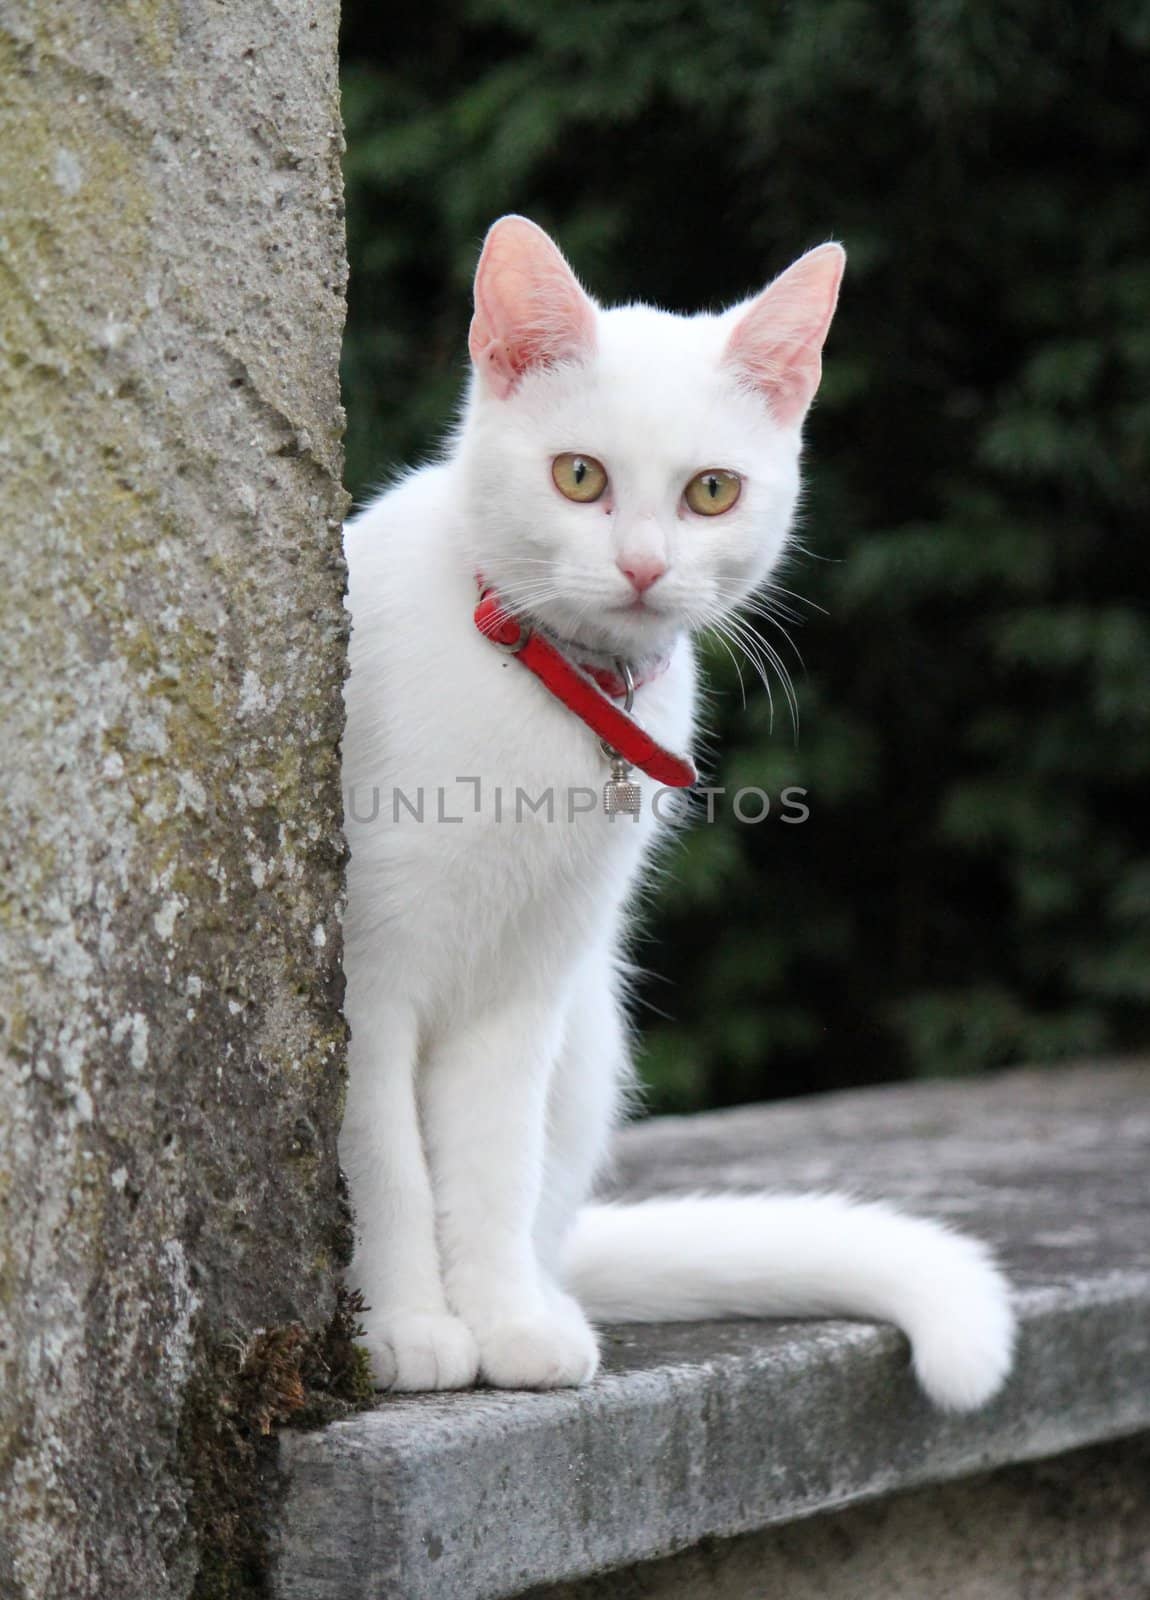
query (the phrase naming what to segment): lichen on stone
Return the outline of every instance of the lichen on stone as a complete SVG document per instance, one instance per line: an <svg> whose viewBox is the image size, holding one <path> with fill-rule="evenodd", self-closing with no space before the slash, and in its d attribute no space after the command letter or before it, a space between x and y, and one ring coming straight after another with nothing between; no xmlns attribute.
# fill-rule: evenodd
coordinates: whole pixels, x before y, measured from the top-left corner
<svg viewBox="0 0 1150 1600"><path fill-rule="evenodd" d="M16 1596L117 1594L118 1600L184 1600L217 1553L203 1543L199 1493L242 1495L239 1476L190 1469L184 1447L237 1379L223 1352L233 1329L300 1327L280 1355L313 1353L335 1310L335 1265L344 1245L334 1144L344 1083L339 928L344 851L338 778L346 624L342 602L339 356L343 276L334 0L219 6L170 0L12 2L0 6L0 190L4 195L0 385L0 470L9 536L0 543L0 625L8 647L0 708L6 760L0 782L0 1438L0 1593Z"/></svg>

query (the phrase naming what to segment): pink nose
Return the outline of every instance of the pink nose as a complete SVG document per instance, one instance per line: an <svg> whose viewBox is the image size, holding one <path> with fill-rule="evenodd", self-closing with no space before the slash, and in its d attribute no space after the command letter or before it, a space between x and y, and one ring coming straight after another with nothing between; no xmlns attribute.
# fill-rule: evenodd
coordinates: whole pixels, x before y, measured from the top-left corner
<svg viewBox="0 0 1150 1600"><path fill-rule="evenodd" d="M624 557L618 559L617 564L619 569L628 580L635 591L641 594L651 587L667 570L665 563L656 558Z"/></svg>

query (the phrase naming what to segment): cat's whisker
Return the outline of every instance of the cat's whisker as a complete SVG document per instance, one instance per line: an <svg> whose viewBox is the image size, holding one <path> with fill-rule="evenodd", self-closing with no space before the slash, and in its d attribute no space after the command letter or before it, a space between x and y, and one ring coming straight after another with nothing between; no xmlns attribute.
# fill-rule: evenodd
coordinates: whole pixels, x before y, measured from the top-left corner
<svg viewBox="0 0 1150 1600"><path fill-rule="evenodd" d="M753 670L767 693L769 708L769 726L773 728L774 710L773 691L763 663L756 653L738 634L732 625L735 620L731 614L714 617L709 624L710 630L732 652L738 650ZM739 686L743 687L742 673Z"/></svg>
<svg viewBox="0 0 1150 1600"><path fill-rule="evenodd" d="M753 649L773 667L779 679L790 711L794 733L797 739L799 728L799 709L797 696L787 666L778 652L754 627L745 617L736 616L730 619L737 634L745 639L748 650Z"/></svg>
<svg viewBox="0 0 1150 1600"><path fill-rule="evenodd" d="M799 649L789 632L769 606L756 605L753 601L744 603L743 610L777 628L787 642L793 652L800 666L805 673L805 662Z"/></svg>
<svg viewBox="0 0 1150 1600"><path fill-rule="evenodd" d="M709 619L709 626L717 633L722 630L738 647L755 670L767 693L770 707L769 725L773 730L774 704L767 664L774 668L785 694L796 738L798 733L799 716L797 698L786 666L777 652L745 619L732 613L725 616Z"/></svg>
<svg viewBox="0 0 1150 1600"><path fill-rule="evenodd" d="M773 594L781 594L825 616L830 615L824 607L797 592L776 583L771 579L760 585L760 590Z"/></svg>
<svg viewBox="0 0 1150 1600"><path fill-rule="evenodd" d="M766 616L782 618L796 625L800 625L807 619L796 609L770 595L762 593L749 595L741 604L741 609Z"/></svg>
<svg viewBox="0 0 1150 1600"><path fill-rule="evenodd" d="M527 609L562 598L561 591L553 584L517 582L512 581L501 585L498 592L501 599L513 609Z"/></svg>
<svg viewBox="0 0 1150 1600"><path fill-rule="evenodd" d="M737 616L732 615L725 619L724 625L733 641L736 642L756 672L768 695L769 709L769 729L773 731L775 706L773 692L767 665L757 643L757 636L748 637Z"/></svg>
<svg viewBox="0 0 1150 1600"><path fill-rule="evenodd" d="M712 637L725 649L734 666L740 687L742 709L746 709L746 689L739 661L733 649L716 624L712 623L707 625L706 632Z"/></svg>

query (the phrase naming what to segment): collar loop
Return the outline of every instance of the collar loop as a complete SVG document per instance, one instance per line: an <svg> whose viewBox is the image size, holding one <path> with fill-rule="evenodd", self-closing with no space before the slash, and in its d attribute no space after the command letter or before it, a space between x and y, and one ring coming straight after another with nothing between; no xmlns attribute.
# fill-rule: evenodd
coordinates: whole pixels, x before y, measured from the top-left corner
<svg viewBox="0 0 1150 1600"><path fill-rule="evenodd" d="M515 655L551 693L598 735L603 746L667 787L686 788L697 782L697 773L691 760L668 751L648 734L630 714L636 688L666 668L666 661L659 664L656 672L637 680L628 662L616 661L617 673L575 663L542 634L528 626L505 608L495 590L478 577L479 596L474 613L475 626L483 635L507 653ZM612 703L616 698L626 702L622 708Z"/></svg>

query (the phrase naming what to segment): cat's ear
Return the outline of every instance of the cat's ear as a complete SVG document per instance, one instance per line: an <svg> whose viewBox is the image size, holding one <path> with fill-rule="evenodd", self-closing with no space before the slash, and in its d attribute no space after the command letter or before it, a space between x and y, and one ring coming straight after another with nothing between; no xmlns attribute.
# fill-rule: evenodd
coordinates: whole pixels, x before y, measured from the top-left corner
<svg viewBox="0 0 1150 1600"><path fill-rule="evenodd" d="M498 220L489 230L477 269L475 284L475 310L468 339L472 360L490 392L505 399L527 370L591 355L596 343L595 307L578 282L560 251L544 231L522 216L508 215Z"/></svg>
<svg viewBox="0 0 1150 1600"><path fill-rule="evenodd" d="M723 363L737 370L741 378L764 396L776 420L786 428L800 424L817 390L821 375L821 350L833 317L846 258L841 246L831 243L813 249L796 261L754 299L734 313L735 322L723 355Z"/></svg>

